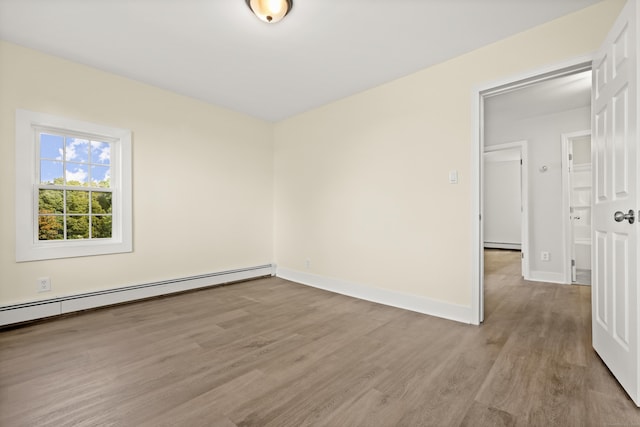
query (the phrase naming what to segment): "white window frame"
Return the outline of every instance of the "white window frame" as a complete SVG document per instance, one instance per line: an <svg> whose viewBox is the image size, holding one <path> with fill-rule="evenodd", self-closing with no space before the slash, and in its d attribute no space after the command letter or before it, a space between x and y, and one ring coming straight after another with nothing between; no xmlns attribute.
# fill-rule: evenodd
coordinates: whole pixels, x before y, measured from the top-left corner
<svg viewBox="0 0 640 427"><path fill-rule="evenodd" d="M16 261L20 262L132 252L132 212L131 131L47 114L16 109ZM111 147L112 228L112 237L103 239L85 239L38 241L38 216L39 156L37 135L41 128L53 129L65 133L89 135L110 141Z"/></svg>

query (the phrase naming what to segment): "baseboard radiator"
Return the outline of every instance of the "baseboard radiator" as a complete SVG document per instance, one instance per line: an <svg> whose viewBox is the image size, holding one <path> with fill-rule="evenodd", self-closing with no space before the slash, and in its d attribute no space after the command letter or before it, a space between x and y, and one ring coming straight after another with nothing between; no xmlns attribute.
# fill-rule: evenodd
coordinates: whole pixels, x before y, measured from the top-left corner
<svg viewBox="0 0 640 427"><path fill-rule="evenodd" d="M275 276L275 264L263 265L181 278L110 289L11 305L0 306L0 326L4 326L79 311L133 301L201 288L225 284L267 276Z"/></svg>
<svg viewBox="0 0 640 427"><path fill-rule="evenodd" d="M517 243L497 242L489 242L485 241L484 244L484 248L495 249L504 249L517 250L521 250L521 243Z"/></svg>

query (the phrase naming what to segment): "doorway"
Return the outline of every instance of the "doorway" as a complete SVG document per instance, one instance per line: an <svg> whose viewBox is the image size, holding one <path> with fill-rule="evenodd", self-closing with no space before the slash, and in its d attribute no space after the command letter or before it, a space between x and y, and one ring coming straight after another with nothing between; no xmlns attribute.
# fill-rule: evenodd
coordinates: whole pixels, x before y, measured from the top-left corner
<svg viewBox="0 0 640 427"><path fill-rule="evenodd" d="M561 134L580 129L590 128L591 78L591 61L585 61L554 70L543 72L478 91L478 144L474 156L478 162L479 187L476 201L480 220L474 232L478 239L473 251L479 277L474 284L473 294L477 301L473 308L480 324L484 319L484 262L485 176L484 153L488 146L504 144L508 141L527 140L529 163L522 173L528 178L529 208L524 210L529 219L529 227L524 228L529 234L529 243L522 249L523 263L528 265L528 275L523 267L525 279L543 282L563 283L565 279L563 270L564 250L562 210L562 199ZM531 125L533 129L552 129L553 136L537 133L530 138L518 133L523 123ZM558 126L554 116L560 106L569 118L562 121L564 127ZM497 124L492 118L496 111L508 117L507 124ZM580 96L561 98L579 87L584 87ZM512 100L517 97L527 99L514 109ZM525 114L536 119L530 119L516 114ZM547 148L541 149L541 141L547 144ZM495 132L500 127L508 132ZM571 120L579 114L580 120Z"/></svg>
<svg viewBox="0 0 640 427"><path fill-rule="evenodd" d="M527 278L529 274L528 269L528 257L521 256L529 249L528 196L528 171L527 140L507 143L485 146L483 155L484 167L484 220L483 224L484 248L511 250L520 252L521 266L521 276Z"/></svg>
<svg viewBox="0 0 640 427"><path fill-rule="evenodd" d="M592 171L591 148L591 130L583 130L562 135L563 185L563 213L565 234L565 283L591 285L591 235Z"/></svg>

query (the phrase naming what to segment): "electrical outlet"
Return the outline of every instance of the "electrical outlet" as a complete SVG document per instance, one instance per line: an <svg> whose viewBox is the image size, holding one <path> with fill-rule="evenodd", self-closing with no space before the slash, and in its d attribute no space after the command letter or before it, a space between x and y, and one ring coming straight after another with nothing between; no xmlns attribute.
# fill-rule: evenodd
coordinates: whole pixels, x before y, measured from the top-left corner
<svg viewBox="0 0 640 427"><path fill-rule="evenodd" d="M310 259L306 259L305 262L305 267L306 269L310 269L310 263L311 263Z"/></svg>
<svg viewBox="0 0 640 427"><path fill-rule="evenodd" d="M550 261L550 253L547 251L541 251L540 256L541 261Z"/></svg>
<svg viewBox="0 0 640 427"><path fill-rule="evenodd" d="M37 279L37 291L40 292L44 292L51 291L51 281L49 277L42 277Z"/></svg>

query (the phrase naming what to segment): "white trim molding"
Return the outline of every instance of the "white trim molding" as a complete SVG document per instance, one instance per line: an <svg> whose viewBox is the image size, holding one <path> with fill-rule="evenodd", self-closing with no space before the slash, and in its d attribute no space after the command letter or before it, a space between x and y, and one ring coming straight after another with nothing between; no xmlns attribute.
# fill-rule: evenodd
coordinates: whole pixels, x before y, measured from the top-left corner
<svg viewBox="0 0 640 427"><path fill-rule="evenodd" d="M16 262L133 252L132 229L132 130L117 128L48 114L17 109L16 114L15 162L16 174L15 194L16 238ZM75 134L90 138L107 141L111 144L111 160L109 164L111 173L112 217L112 238L90 239L38 240L38 204L40 157L38 134L45 131L61 132L60 135ZM90 187L77 187L77 190L88 191ZM52 189L61 188L53 185Z"/></svg>
<svg viewBox="0 0 640 427"><path fill-rule="evenodd" d="M483 177L482 157L485 148L484 137L484 98L546 80L564 75L572 74L582 70L590 69L594 54L588 54L578 57L572 58L553 64L548 64L526 72L483 83L474 87L470 93L472 121L472 147L471 166L472 180L473 184L471 194L472 207L470 213L473 244L471 246L472 268L470 281L471 287L471 310L473 317L472 324L481 324L484 320L484 245L482 229L482 199Z"/></svg>
<svg viewBox="0 0 640 427"><path fill-rule="evenodd" d="M273 276L274 268L272 264L237 269L143 284L48 299L4 306L0 306L0 326L18 323L90 309L123 303L185 291L209 287L268 276Z"/></svg>
<svg viewBox="0 0 640 427"><path fill-rule="evenodd" d="M485 242L484 244L484 248L487 249L499 249L518 250L522 250L522 245L518 243L514 243L494 242Z"/></svg>
<svg viewBox="0 0 640 427"><path fill-rule="evenodd" d="M567 284L564 280L564 274L559 272L537 271L530 271L530 276L524 280L550 283Z"/></svg>
<svg viewBox="0 0 640 427"><path fill-rule="evenodd" d="M382 289L367 285L329 277L278 267L276 276L288 280L301 284L356 298L407 310L469 324L473 323L471 307L454 304L415 295Z"/></svg>

